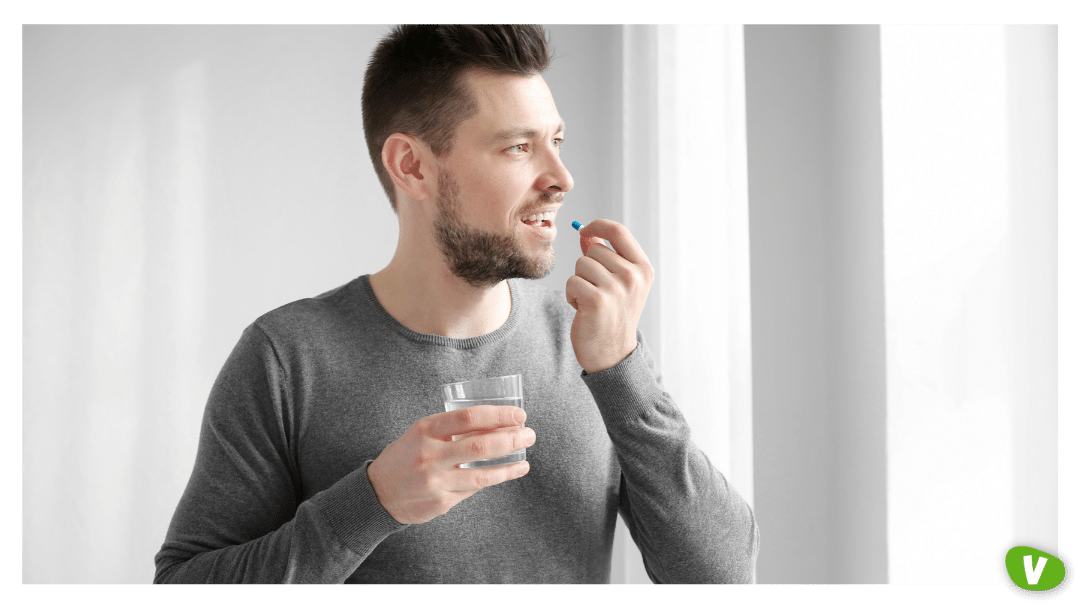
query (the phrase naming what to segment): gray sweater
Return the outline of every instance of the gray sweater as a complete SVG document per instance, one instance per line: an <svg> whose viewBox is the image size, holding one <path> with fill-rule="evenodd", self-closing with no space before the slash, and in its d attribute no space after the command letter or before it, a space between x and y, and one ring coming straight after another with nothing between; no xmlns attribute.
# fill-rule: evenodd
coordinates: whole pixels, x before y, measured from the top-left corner
<svg viewBox="0 0 1080 608"><path fill-rule="evenodd" d="M488 583L608 583L616 515L621 512L653 582L752 582L759 542L758 530L749 506L692 442L688 425L664 388L644 342L613 369L586 375L575 358L569 336L575 312L560 293L521 279L509 280L513 308L506 323L494 332L465 340L417 333L401 325L378 303L366 274L324 295L294 302L263 315L245 330L217 378L206 405L194 469L156 558L155 582ZM531 469L524 477L483 489L426 524L398 524L378 502L365 467L418 419L444 410L439 387L445 382L522 373L527 426L536 431L536 443L526 450Z"/></svg>

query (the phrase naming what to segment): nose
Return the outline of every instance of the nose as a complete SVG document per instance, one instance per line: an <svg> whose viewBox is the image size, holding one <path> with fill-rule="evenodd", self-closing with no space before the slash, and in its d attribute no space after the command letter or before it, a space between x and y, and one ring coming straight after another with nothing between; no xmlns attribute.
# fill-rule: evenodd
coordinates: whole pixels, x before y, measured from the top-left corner
<svg viewBox="0 0 1080 608"><path fill-rule="evenodd" d="M539 187L543 190L551 192L567 192L571 190L575 184L572 176L563 163L557 153L553 150L551 154L548 168L540 178Z"/></svg>

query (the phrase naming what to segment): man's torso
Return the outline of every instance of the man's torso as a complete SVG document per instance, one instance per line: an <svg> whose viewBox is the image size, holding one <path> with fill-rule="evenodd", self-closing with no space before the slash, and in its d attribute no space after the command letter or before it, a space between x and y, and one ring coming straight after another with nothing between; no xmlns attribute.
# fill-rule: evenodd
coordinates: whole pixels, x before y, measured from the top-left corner
<svg viewBox="0 0 1080 608"><path fill-rule="evenodd" d="M484 489L427 523L410 526L382 541L347 582L607 582L609 573L612 535L617 512L619 469L603 422L583 381L569 339L570 315L557 299L559 295L522 282L517 283L511 319L496 332L464 341L416 334L397 324L377 303L364 276L353 282L319 298L299 301L265 315L257 322L270 337L286 377L283 424L301 486L298 500L305 501L373 458L420 418L444 411L440 389L443 383L520 373L524 381L524 408L538 441L526 451L531 471L523 478Z"/></svg>

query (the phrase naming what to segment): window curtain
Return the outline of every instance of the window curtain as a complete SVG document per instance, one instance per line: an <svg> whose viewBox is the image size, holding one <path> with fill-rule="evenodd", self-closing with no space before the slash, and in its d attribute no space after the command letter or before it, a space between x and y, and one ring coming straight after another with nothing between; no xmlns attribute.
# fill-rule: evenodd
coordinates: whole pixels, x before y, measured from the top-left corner
<svg viewBox="0 0 1080 608"><path fill-rule="evenodd" d="M753 506L748 210L742 26L636 25L623 27L621 50L622 64L622 196L621 221L633 231L652 262L657 274L639 327L656 354L664 384L692 428L692 439L743 497ZM620 520L613 563L613 582L648 583L640 556Z"/></svg>
<svg viewBox="0 0 1080 608"><path fill-rule="evenodd" d="M1054 553L1057 547L1057 185L1057 39L1055 26L881 26L886 323L888 390L888 509L889 583L1007 583L1001 564L1009 547L1024 544ZM927 557L927 547L938 547L950 554L947 567Z"/></svg>

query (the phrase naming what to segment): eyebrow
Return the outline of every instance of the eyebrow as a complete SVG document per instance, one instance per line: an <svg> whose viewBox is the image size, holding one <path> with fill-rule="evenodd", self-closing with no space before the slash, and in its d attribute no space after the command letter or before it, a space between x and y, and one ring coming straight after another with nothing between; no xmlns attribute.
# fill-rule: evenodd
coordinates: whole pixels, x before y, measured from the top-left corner
<svg viewBox="0 0 1080 608"><path fill-rule="evenodd" d="M491 143L498 143L511 140L520 139L534 139L539 137L541 133L535 129L527 128L511 128L513 129L504 130L497 133L491 138ZM564 132L565 126L563 122L560 122L555 132L557 133Z"/></svg>

